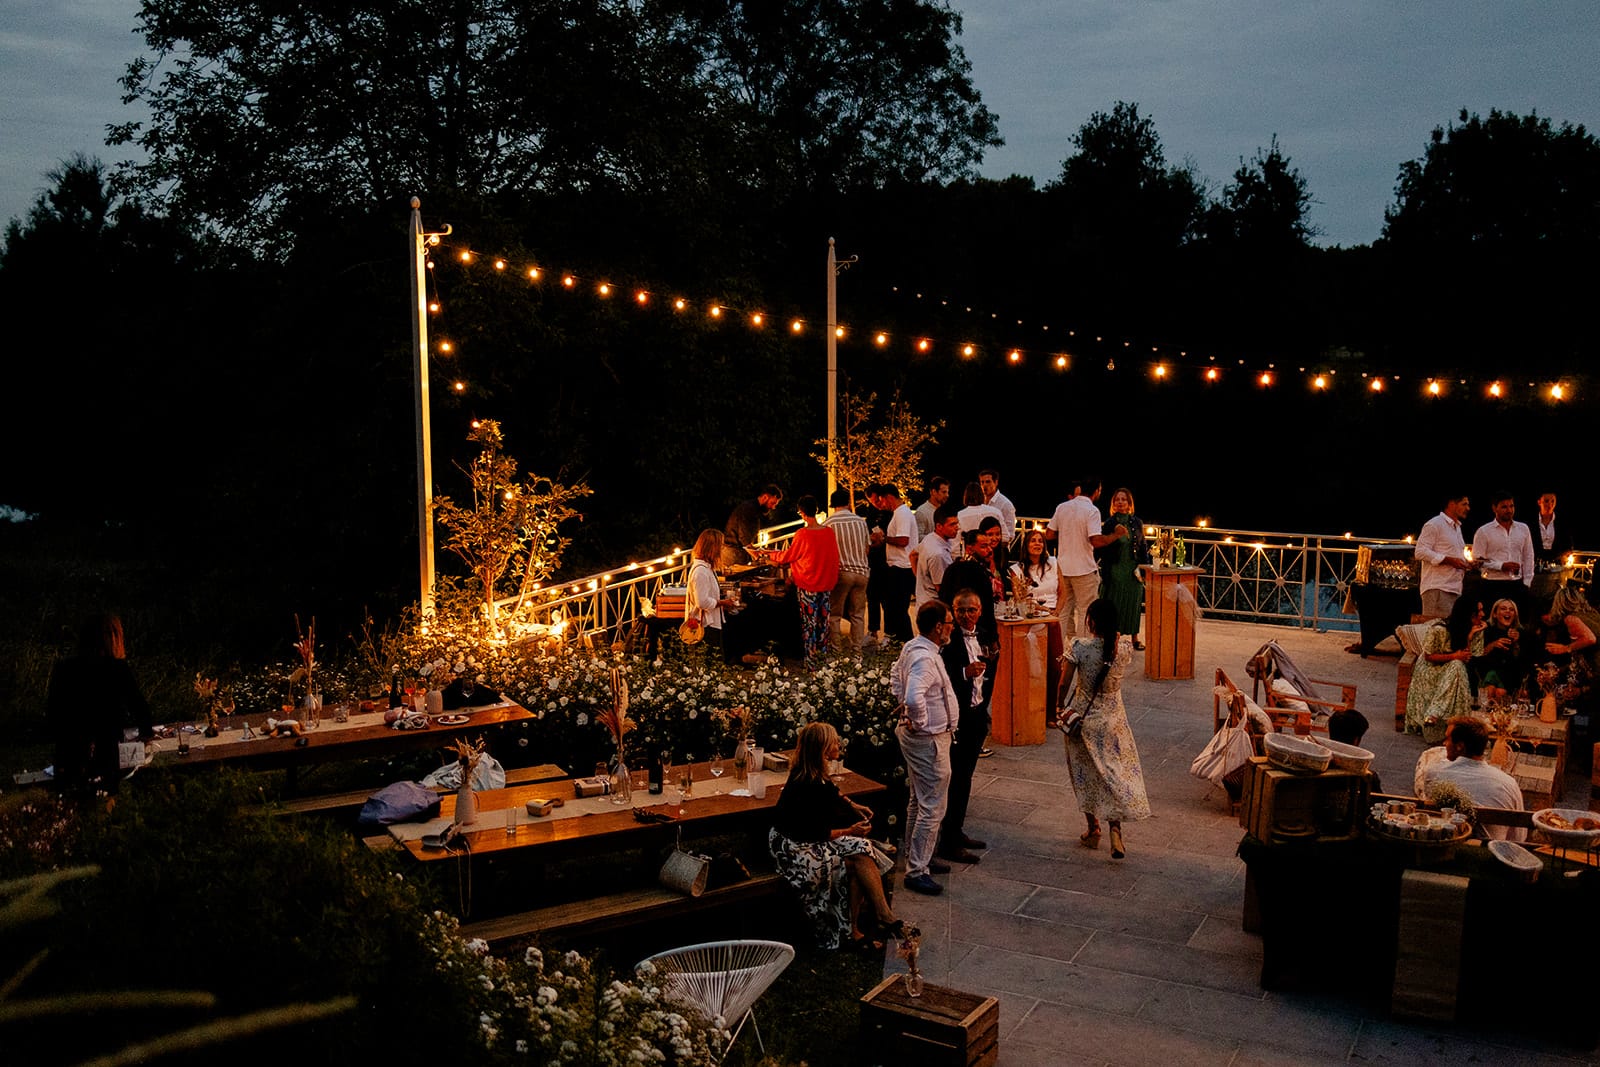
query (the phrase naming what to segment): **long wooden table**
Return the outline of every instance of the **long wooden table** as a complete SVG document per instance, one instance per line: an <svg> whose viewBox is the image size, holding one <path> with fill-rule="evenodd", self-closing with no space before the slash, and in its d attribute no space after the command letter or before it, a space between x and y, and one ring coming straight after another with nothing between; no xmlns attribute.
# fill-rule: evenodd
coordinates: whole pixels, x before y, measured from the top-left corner
<svg viewBox="0 0 1600 1067"><path fill-rule="evenodd" d="M197 733L189 735L190 752L180 757L177 737L164 738L152 743L155 748L153 764L173 768L229 765L263 769L378 756L422 748L448 746L458 738L475 735L488 728L532 720L535 715L514 702L504 700L492 705L461 709L453 714L466 716L466 723L448 725L432 722L424 729L397 729L383 722L383 711L353 714L347 723L335 723L331 709L324 707L321 725L304 733L303 740L292 736L264 737L265 714L241 716L217 738L206 738ZM256 734L252 740L241 740L243 722L247 718Z"/></svg>
<svg viewBox="0 0 1600 1067"><path fill-rule="evenodd" d="M454 794L444 796L439 817L429 822L392 825L389 833L420 862L438 861L468 851L475 856L514 854L535 855L542 860L571 855L639 848L671 840L680 829L697 834L724 832L764 819L769 820L788 772L755 772L766 776L766 795L760 798L730 795L740 784L730 775L713 782L706 763L695 763L695 786L691 797L680 800L676 787L669 784L660 796L635 792L632 805L613 804L610 797L576 798L573 779L478 792L479 815L476 822L458 833L447 848L424 848L421 837L443 830L453 822L456 798ZM848 770L835 780L845 795L858 800L886 793L885 785ZM525 808L527 800L560 798L565 806L548 817L528 817ZM517 822L512 833L506 831L504 813L508 808L516 812ZM664 817L666 821L639 821L633 808ZM666 781L675 781L676 767Z"/></svg>

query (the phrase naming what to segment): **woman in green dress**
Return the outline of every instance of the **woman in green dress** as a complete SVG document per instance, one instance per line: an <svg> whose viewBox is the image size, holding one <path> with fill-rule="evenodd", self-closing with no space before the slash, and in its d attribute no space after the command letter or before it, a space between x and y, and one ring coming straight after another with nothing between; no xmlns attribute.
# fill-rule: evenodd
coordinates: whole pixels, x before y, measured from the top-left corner
<svg viewBox="0 0 1600 1067"><path fill-rule="evenodd" d="M1136 568L1145 562L1145 545L1143 525L1134 512L1135 504L1130 489L1118 488L1112 495L1103 532L1110 535L1118 524L1127 528L1129 537L1117 539L1099 550L1102 578L1099 596L1112 602L1116 608L1118 632L1133 635L1133 649L1142 650L1145 646L1139 638L1140 616L1144 599L1144 588Z"/></svg>

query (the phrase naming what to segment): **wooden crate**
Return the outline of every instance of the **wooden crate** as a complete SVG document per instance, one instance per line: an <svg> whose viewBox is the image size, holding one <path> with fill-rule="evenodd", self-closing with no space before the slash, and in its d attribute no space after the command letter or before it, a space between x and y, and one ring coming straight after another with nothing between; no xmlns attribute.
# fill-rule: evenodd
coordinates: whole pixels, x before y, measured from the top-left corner
<svg viewBox="0 0 1600 1067"><path fill-rule="evenodd" d="M928 984L919 998L906 995L903 975L893 975L885 979L861 999L861 1032L865 1064L887 1067L914 1064L920 1067L992 1067L998 1060L998 1003L995 997L983 997Z"/></svg>
<svg viewBox="0 0 1600 1067"><path fill-rule="evenodd" d="M1261 841L1272 843L1274 826L1306 822L1316 827L1320 840L1344 839L1357 836L1370 806L1370 782L1368 774L1329 770L1319 775L1299 775L1270 766L1266 757L1254 757L1245 776L1241 800L1240 825Z"/></svg>

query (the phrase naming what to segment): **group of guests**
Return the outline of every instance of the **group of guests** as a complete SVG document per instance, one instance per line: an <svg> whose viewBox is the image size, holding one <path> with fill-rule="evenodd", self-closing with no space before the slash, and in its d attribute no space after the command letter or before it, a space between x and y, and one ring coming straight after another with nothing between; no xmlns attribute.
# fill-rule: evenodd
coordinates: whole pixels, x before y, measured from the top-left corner
<svg viewBox="0 0 1600 1067"><path fill-rule="evenodd" d="M1440 618L1425 634L1407 695L1406 729L1439 742L1449 722L1486 702L1499 703L1519 694L1538 696L1537 666L1552 662L1580 681L1572 698L1583 700L1600 664L1600 616L1577 588L1541 584L1538 578L1555 575L1573 545L1570 526L1555 519L1556 495L1548 491L1539 496L1539 533L1515 519L1515 501L1508 492L1492 496L1494 519L1477 530L1469 551L1462 530L1471 502L1465 494L1447 497L1442 511L1425 525L1413 551L1420 562L1422 613Z"/></svg>
<svg viewBox="0 0 1600 1067"><path fill-rule="evenodd" d="M965 832L974 769L990 724L989 707L993 689L992 621L985 622L981 597L975 589L961 589L950 602L935 598L919 607L916 618L918 636L905 644L892 672L891 687L902 708L896 735L907 770L909 796L904 838L907 889L934 896L944 888L933 876L951 871L951 863L976 864L987 844ZM1112 858L1126 856L1121 823L1150 816L1140 761L1121 698L1121 679L1133 653L1131 638L1119 632L1114 603L1106 597L1090 603L1085 612L1086 635L1074 639L1062 659L1064 704L1060 718L1073 788L1088 826L1079 843L1097 849L1102 837L1100 819L1108 823Z"/></svg>

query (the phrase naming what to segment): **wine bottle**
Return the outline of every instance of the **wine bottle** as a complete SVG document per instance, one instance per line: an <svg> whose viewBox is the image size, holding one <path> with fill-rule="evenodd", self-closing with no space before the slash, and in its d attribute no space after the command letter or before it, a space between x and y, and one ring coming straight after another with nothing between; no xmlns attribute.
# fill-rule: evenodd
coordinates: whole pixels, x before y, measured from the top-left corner
<svg viewBox="0 0 1600 1067"><path fill-rule="evenodd" d="M647 770L648 778L648 792L653 795L663 794L664 784L664 753L662 757L655 756L649 757Z"/></svg>
<svg viewBox="0 0 1600 1067"><path fill-rule="evenodd" d="M402 702L401 694L400 673L397 671L392 673L389 702L389 708L397 708L401 706Z"/></svg>

